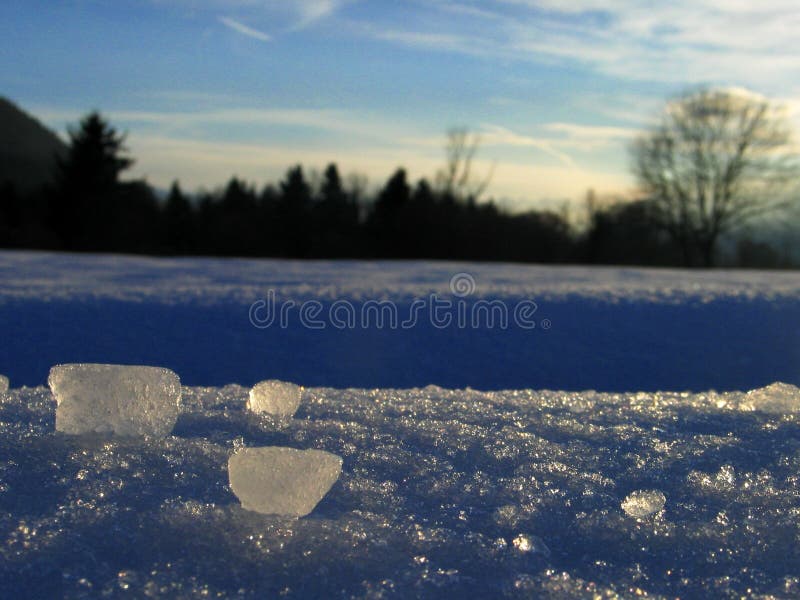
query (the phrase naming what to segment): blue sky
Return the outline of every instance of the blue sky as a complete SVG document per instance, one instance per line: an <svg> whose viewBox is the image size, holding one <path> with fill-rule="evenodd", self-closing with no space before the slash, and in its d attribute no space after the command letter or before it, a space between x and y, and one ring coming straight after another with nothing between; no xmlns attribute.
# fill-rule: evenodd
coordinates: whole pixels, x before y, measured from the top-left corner
<svg viewBox="0 0 800 600"><path fill-rule="evenodd" d="M373 185L381 185L397 166L406 166L414 178L433 175L441 164L446 129L466 126L482 136L475 172L494 173L489 193L511 208L581 199L590 186L602 194L629 193L627 143L655 115L666 98L699 84L741 87L785 105L795 119L800 112L800 11L795 0L678 0L668 3L609 0L422 0L63 0L5 0L0 7L0 29L5 49L0 55L0 91L61 133L90 109L99 109L128 134L128 145L137 161L134 173L162 187L177 177L187 189L222 185L234 174L259 184L278 180L290 165L299 162L311 170L335 160L343 172L365 173Z"/></svg>

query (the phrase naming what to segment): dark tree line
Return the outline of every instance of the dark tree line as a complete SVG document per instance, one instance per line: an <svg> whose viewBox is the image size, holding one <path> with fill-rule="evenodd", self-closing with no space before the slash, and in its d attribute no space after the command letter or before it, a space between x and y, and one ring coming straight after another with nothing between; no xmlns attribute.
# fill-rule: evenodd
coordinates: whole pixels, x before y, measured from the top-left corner
<svg viewBox="0 0 800 600"><path fill-rule="evenodd" d="M658 225L656 207L646 202L625 203L600 209L590 204L590 221L585 232L577 233L562 214L544 210L511 215L491 201L477 202L475 194L460 193L458 186L435 185L424 179L410 183L404 169L398 169L372 197L365 194L363 183L345 183L334 163L326 168L317 184L312 184L300 165L290 168L279 183L259 189L235 177L221 190L188 195L175 182L164 200L144 181L122 181L121 176L132 164L122 137L98 113L91 113L70 134L69 152L58 160L52 183L37 191L21 194L9 184L0 186L0 246L8 248L36 248L75 251L102 251L175 255L252 256L306 258L426 258L557 263L569 262L666 265L681 263L680 250ZM749 256L760 256L757 248L749 247Z"/></svg>

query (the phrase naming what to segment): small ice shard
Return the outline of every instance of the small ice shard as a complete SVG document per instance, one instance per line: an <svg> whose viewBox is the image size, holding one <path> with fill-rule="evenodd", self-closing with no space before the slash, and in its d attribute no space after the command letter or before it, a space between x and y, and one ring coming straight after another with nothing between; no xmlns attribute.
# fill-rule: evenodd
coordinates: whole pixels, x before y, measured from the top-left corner
<svg viewBox="0 0 800 600"><path fill-rule="evenodd" d="M309 514L330 489L340 476L342 467L342 457L320 450L300 450L283 447L259 447L242 449L231 456L228 463L228 471L231 488L245 509L261 513L300 517Z"/></svg>
<svg viewBox="0 0 800 600"><path fill-rule="evenodd" d="M301 401L302 387L292 383L275 380L268 380L257 383L250 391L246 409L255 412L265 413L280 417L292 417L297 410Z"/></svg>
<svg viewBox="0 0 800 600"><path fill-rule="evenodd" d="M661 491L655 490L637 490L628 495L621 504L621 508L628 516L636 518L644 518L659 512L664 508L666 501L666 497Z"/></svg>
<svg viewBox="0 0 800 600"><path fill-rule="evenodd" d="M521 552L528 553L537 553L549 557L551 552L542 539L536 536L520 533L512 540L512 544L515 549Z"/></svg>
<svg viewBox="0 0 800 600"><path fill-rule="evenodd" d="M772 414L783 414L796 412L800 412L800 389L794 385L777 382L765 387L756 389L748 392L741 401L740 408L747 410L759 411Z"/></svg>
<svg viewBox="0 0 800 600"><path fill-rule="evenodd" d="M0 375L0 393L3 393L8 391L9 387L9 378L3 375Z"/></svg>
<svg viewBox="0 0 800 600"><path fill-rule="evenodd" d="M56 416L56 430L69 434L100 433L113 433L126 436L138 436L147 435L162 437L170 433L177 419L181 394L181 385L178 377L172 370L157 367L96 364L65 364L51 367L48 382L57 403Z"/></svg>

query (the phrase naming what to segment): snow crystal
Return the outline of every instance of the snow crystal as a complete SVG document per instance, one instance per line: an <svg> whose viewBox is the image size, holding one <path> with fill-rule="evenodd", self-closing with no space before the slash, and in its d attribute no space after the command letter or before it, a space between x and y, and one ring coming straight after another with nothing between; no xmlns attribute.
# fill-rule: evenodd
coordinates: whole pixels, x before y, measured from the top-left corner
<svg viewBox="0 0 800 600"><path fill-rule="evenodd" d="M3 375L0 375L0 393L2 393L6 392L9 388L9 378Z"/></svg>
<svg viewBox="0 0 800 600"><path fill-rule="evenodd" d="M113 433L126 436L137 436L148 435L159 437L169 435L178 417L181 388L178 376L172 370L157 367L98 364L64 364L51 367L48 383L57 403L55 425L57 430L68 434L101 433Z"/></svg>
<svg viewBox="0 0 800 600"><path fill-rule="evenodd" d="M292 417L300 405L302 393L302 387L291 383L275 380L266 380L258 383L250 390L247 408L254 412L265 413L280 417Z"/></svg>
<svg viewBox="0 0 800 600"><path fill-rule="evenodd" d="M627 496L621 504L622 510L629 516L636 518L644 518L659 512L664 508L666 501L666 497L661 491L655 490L639 490L633 492Z"/></svg>
<svg viewBox="0 0 800 600"><path fill-rule="evenodd" d="M741 403L741 408L748 410L752 410L772 414L796 413L800 411L800 389L794 385L777 382L768 386L750 391L745 396Z"/></svg>
<svg viewBox="0 0 800 600"><path fill-rule="evenodd" d="M228 470L231 488L245 509L261 513L301 517L311 512L341 475L342 459L334 454L319 450L299 450L283 447L243 448L231 456L228 465Z"/></svg>

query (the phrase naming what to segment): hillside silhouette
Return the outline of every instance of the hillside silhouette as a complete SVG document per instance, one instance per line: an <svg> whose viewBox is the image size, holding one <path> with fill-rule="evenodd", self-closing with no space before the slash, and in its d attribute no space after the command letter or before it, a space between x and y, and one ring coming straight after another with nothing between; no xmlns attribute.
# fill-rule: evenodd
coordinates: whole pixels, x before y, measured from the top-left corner
<svg viewBox="0 0 800 600"><path fill-rule="evenodd" d="M19 191L32 191L52 181L57 156L64 156L67 152L67 145L53 132L48 129L37 120L6 98L0 96L0 182L12 183Z"/></svg>

